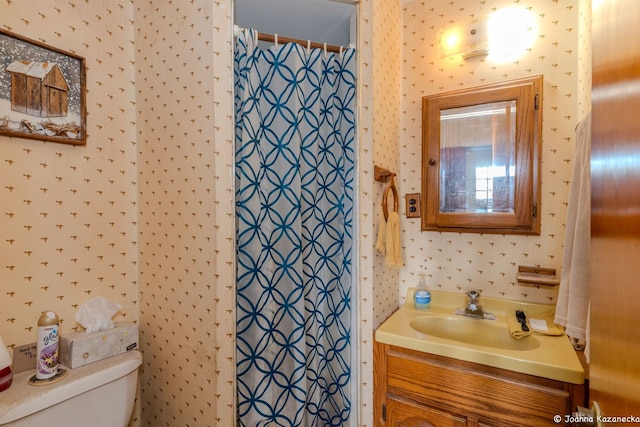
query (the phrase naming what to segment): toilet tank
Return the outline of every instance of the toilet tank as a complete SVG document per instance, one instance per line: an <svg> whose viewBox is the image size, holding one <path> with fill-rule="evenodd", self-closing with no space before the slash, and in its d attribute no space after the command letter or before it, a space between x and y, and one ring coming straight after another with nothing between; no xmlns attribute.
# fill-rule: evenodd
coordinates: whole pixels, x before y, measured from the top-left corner
<svg viewBox="0 0 640 427"><path fill-rule="evenodd" d="M0 394L0 426L21 427L34 426L97 427L126 427L131 416L137 389L138 368L142 362L141 352L131 351L75 369L67 369L67 375L58 382L42 385L31 385L27 383L34 374L33 370L14 375L12 386Z"/></svg>

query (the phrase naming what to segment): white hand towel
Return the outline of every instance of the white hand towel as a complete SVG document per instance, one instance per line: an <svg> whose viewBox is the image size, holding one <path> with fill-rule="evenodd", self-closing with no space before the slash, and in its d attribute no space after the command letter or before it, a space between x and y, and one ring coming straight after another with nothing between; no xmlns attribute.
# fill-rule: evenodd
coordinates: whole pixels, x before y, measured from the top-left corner
<svg viewBox="0 0 640 427"><path fill-rule="evenodd" d="M385 260L386 264L398 267L403 267L403 261L400 242L400 227L399 214L393 210L388 216L386 231L386 256Z"/></svg>
<svg viewBox="0 0 640 427"><path fill-rule="evenodd" d="M563 255L561 280L556 308L555 323L566 327L566 332L570 337L580 340L585 340L588 347L589 291L590 249L590 219L591 211L590 170L591 118L590 114L576 127L576 144L574 164L570 187Z"/></svg>

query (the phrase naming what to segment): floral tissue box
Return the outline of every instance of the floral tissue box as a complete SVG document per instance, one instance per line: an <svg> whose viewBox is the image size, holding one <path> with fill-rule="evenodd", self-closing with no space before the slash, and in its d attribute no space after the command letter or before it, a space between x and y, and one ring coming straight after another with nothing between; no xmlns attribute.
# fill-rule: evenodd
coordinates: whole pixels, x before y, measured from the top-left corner
<svg viewBox="0 0 640 427"><path fill-rule="evenodd" d="M59 359L62 364L72 369L114 356L124 352L138 348L138 339L139 331L138 326L132 322L120 322L115 324L113 328L108 329L91 333L77 332L61 335L60 338Z"/></svg>

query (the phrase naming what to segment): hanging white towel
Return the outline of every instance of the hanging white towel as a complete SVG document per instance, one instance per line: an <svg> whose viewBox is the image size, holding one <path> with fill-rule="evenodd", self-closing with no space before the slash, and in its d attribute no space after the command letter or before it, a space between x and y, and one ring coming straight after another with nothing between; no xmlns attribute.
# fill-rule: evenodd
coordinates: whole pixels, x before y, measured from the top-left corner
<svg viewBox="0 0 640 427"><path fill-rule="evenodd" d="M590 112L576 127L576 146L572 177L570 186L565 238L564 243L561 279L555 317L555 322L566 327L566 334L575 339L584 341L588 347L589 297L590 243L591 194L590 179L591 117Z"/></svg>
<svg viewBox="0 0 640 427"><path fill-rule="evenodd" d="M387 265L402 267L403 264L400 241L400 220L398 212L393 211L389 213L386 226L386 256L385 261Z"/></svg>

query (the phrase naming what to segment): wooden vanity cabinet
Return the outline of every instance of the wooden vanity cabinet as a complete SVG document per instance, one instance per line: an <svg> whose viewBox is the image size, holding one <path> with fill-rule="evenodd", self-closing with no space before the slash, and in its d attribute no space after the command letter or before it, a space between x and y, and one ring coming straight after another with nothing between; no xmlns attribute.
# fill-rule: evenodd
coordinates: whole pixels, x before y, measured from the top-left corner
<svg viewBox="0 0 640 427"><path fill-rule="evenodd" d="M515 426L545 426L564 425L565 415L573 413L578 405L585 406L585 385L576 385L436 355L415 351L380 343L374 341L374 417L376 426L410 427ZM560 424L553 420L556 415L562 416Z"/></svg>

